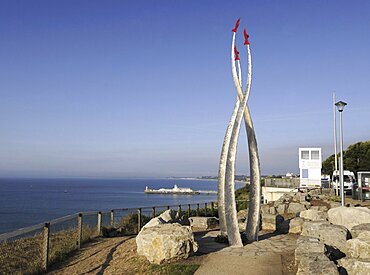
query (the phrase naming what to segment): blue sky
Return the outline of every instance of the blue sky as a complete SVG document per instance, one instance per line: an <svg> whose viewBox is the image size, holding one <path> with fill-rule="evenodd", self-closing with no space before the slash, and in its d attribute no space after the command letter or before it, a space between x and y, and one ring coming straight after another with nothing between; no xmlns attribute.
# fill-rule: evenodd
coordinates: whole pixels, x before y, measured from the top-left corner
<svg viewBox="0 0 370 275"><path fill-rule="evenodd" d="M241 16L241 27L246 26L250 36L253 61L253 82L249 103L255 125L261 159L262 174L277 174L289 171L298 172L298 147L322 146L324 158L333 153L332 128L332 91L336 91L338 99L349 103L344 112L344 146L358 141L369 140L370 118L370 27L370 1L364 1L90 1L0 1L0 177L150 177L216 175L223 138L234 103L236 93L232 81L229 56L232 32L236 19ZM249 174L249 169L245 130L243 125L238 150L237 173ZM246 74L246 54L242 46L242 33L240 31L237 42Z"/></svg>

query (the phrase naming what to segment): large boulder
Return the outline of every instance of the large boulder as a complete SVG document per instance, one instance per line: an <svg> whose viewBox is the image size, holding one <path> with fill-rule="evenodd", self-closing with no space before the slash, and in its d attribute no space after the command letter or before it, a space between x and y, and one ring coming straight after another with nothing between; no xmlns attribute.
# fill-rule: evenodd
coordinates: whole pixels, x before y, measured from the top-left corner
<svg viewBox="0 0 370 275"><path fill-rule="evenodd" d="M269 214L273 214L273 215L277 214L276 208L272 206L272 207L269 208Z"/></svg>
<svg viewBox="0 0 370 275"><path fill-rule="evenodd" d="M292 214L300 213L302 211L306 210L306 208L303 204L294 202L291 202L288 207L286 212Z"/></svg>
<svg viewBox="0 0 370 275"><path fill-rule="evenodd" d="M328 201L327 203L329 204L330 208L331 209L336 208L341 206L341 203L333 201Z"/></svg>
<svg viewBox="0 0 370 275"><path fill-rule="evenodd" d="M356 238L360 233L368 231L370 232L370 223L363 223L365 224L360 224L352 227L350 231L351 233L352 238Z"/></svg>
<svg viewBox="0 0 370 275"><path fill-rule="evenodd" d="M366 231L359 234L357 238L348 240L346 243L347 249L347 256L352 257L350 258L367 259L370 261L370 231ZM369 272L370 274L370 269Z"/></svg>
<svg viewBox="0 0 370 275"><path fill-rule="evenodd" d="M279 199L275 201L274 200L273 207L276 207L276 209L279 205L284 204L284 200L282 200L281 198Z"/></svg>
<svg viewBox="0 0 370 275"><path fill-rule="evenodd" d="M299 261L300 263L301 258L306 257L311 254L314 253L319 253L324 254L325 250L325 246L324 245L319 239L307 236L300 236L297 241L297 247L295 250L295 259L296 265Z"/></svg>
<svg viewBox="0 0 370 275"><path fill-rule="evenodd" d="M343 226L337 225L333 225L326 221L306 221L303 225L302 232L301 236L309 236L317 238L321 241L327 245L335 248L340 250L341 252L345 253L346 249L346 241L350 235L347 229Z"/></svg>
<svg viewBox="0 0 370 275"><path fill-rule="evenodd" d="M189 220L191 228L194 228L200 230L205 230L214 229L218 227L219 225L219 221L217 218L213 217L189 217Z"/></svg>
<svg viewBox="0 0 370 275"><path fill-rule="evenodd" d="M343 274L354 275L369 275L370 271L370 261L366 261L350 258L345 257L345 258L340 259L338 263L340 266L344 268L347 273L343 273Z"/></svg>
<svg viewBox="0 0 370 275"><path fill-rule="evenodd" d="M171 223L177 222L179 220L178 218L177 211L176 211L172 209L169 209L165 211L157 217L153 218L147 223L143 226L143 228L147 228L160 225L162 224Z"/></svg>
<svg viewBox="0 0 370 275"><path fill-rule="evenodd" d="M328 218L331 223L344 226L348 229L351 230L354 226L365 223L369 223L370 219L370 209L369 209L365 207L350 207L340 206L342 207L337 207L329 210L328 213Z"/></svg>
<svg viewBox="0 0 370 275"><path fill-rule="evenodd" d="M289 225L289 233L298 234L300 234L302 231L302 227L305 219L298 217L295 218L291 219Z"/></svg>
<svg viewBox="0 0 370 275"><path fill-rule="evenodd" d="M248 209L244 209L242 210L241 210L237 213L238 223L239 230L240 232L244 232L246 229L247 220L248 216ZM268 209L267 212L268 214Z"/></svg>
<svg viewBox="0 0 370 275"><path fill-rule="evenodd" d="M245 222L247 220L248 214L248 209L243 209L239 211L238 210L237 217L239 222ZM269 211L265 212L268 213L268 212Z"/></svg>
<svg viewBox="0 0 370 275"><path fill-rule="evenodd" d="M300 217L306 219L306 220L315 221L323 221L327 220L328 216L329 215L325 212L316 210L308 209L310 210L305 210L300 212Z"/></svg>
<svg viewBox="0 0 370 275"><path fill-rule="evenodd" d="M286 193L282 195L279 199L274 202L273 206L276 207L281 204L287 203L287 204L291 202L292 202L293 198L293 195L288 193Z"/></svg>
<svg viewBox="0 0 370 275"><path fill-rule="evenodd" d="M269 213L270 205L268 204L262 204L261 207L261 213L264 214L268 214Z"/></svg>
<svg viewBox="0 0 370 275"><path fill-rule="evenodd" d="M339 273L337 268L335 264L326 257L325 254L321 253L313 253L301 258L298 267L297 275L310 275L314 274L316 275L320 274L325 275L338 275Z"/></svg>
<svg viewBox="0 0 370 275"><path fill-rule="evenodd" d="M262 230L270 230L275 231L279 229L279 227L284 220L284 218L280 215L264 214L266 215L262 215Z"/></svg>
<svg viewBox="0 0 370 275"><path fill-rule="evenodd" d="M295 194L291 193L285 193L285 195L284 193L280 199L281 200L284 202L292 202L293 199Z"/></svg>
<svg viewBox="0 0 370 275"><path fill-rule="evenodd" d="M137 250L138 254L146 257L151 263L160 264L169 260L176 259L184 259L188 258L190 254L197 251L198 247L197 243L195 242L191 228L187 226L182 226L176 223L171 224L164 224L142 229L136 238Z"/></svg>
<svg viewBox="0 0 370 275"><path fill-rule="evenodd" d="M306 200L306 195L308 194L299 192L295 194L293 200L297 202L305 202Z"/></svg>
<svg viewBox="0 0 370 275"><path fill-rule="evenodd" d="M277 209L277 213L281 215L282 215L286 212L287 206L287 204L283 203L284 204L279 204L276 209Z"/></svg>
<svg viewBox="0 0 370 275"><path fill-rule="evenodd" d="M328 210L328 206L324 205L319 205L321 206L311 206L310 209L313 210L322 211L327 212Z"/></svg>
<svg viewBox="0 0 370 275"><path fill-rule="evenodd" d="M302 204L306 209L310 209L311 207L311 203L307 201L299 203Z"/></svg>
<svg viewBox="0 0 370 275"><path fill-rule="evenodd" d="M241 222L240 220L238 223L239 232L245 232L246 230L247 225L247 221Z"/></svg>

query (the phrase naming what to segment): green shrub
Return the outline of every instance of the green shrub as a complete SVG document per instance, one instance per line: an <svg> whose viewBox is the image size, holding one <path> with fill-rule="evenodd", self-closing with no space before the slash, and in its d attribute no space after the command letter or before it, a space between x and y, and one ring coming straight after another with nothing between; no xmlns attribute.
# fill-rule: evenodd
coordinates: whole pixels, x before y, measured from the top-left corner
<svg viewBox="0 0 370 275"><path fill-rule="evenodd" d="M121 219L117 226L120 230L120 232L122 235L126 235L137 234L138 232L138 214L134 213L136 214L129 214ZM141 215L141 224L142 226L146 224L146 223L150 221L151 217L145 216L146 215Z"/></svg>

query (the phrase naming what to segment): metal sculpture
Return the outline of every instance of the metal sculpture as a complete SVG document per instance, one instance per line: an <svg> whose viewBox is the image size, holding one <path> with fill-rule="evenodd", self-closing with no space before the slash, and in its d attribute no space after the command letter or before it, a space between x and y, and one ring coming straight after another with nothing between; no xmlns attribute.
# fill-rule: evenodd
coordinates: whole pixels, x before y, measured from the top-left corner
<svg viewBox="0 0 370 275"><path fill-rule="evenodd" d="M235 199L235 189L234 185L235 167L236 152L238 139L240 131L241 121L244 118L247 133L249 154L251 179L250 186L250 197L248 217L246 232L248 240L253 241L258 239L261 189L260 184L260 169L257 143L252 120L247 102L250 94L252 71L251 53L250 49L249 36L244 28L244 45L246 46L248 55L248 69L245 93L243 95L242 86L242 73L239 54L235 45L236 33L240 23L240 19L238 19L233 30L231 53L231 63L233 79L237 92L238 96L225 136L221 154L219 167L218 198L218 207L220 222L220 230L222 235L227 235L231 246L241 246L242 242L239 232Z"/></svg>

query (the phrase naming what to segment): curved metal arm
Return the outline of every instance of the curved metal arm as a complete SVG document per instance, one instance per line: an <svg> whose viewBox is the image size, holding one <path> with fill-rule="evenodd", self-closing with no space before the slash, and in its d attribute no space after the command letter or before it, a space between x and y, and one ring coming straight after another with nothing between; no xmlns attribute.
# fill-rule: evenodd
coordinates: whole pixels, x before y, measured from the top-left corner
<svg viewBox="0 0 370 275"><path fill-rule="evenodd" d="M238 77L239 83L242 89L242 73L240 60L237 60L238 70Z"/></svg>
<svg viewBox="0 0 370 275"><path fill-rule="evenodd" d="M237 99L226 131L222 148L220 159L218 177L218 209L220 229L221 235L227 236L227 230L225 214L225 183L226 163L229 147L231 137L235 121L239 107L240 101Z"/></svg>
<svg viewBox="0 0 370 275"><path fill-rule="evenodd" d="M246 105L244 112L244 118L248 140L249 155L250 163L250 173L251 177L250 184L250 196L248 216L247 225L246 231L247 239L253 241L258 240L258 236L260 215L260 200L261 196L260 175L260 166L258 148L253 123L248 105ZM252 62L250 46L251 45L247 44L248 62L248 66L247 81L245 95L248 99L250 93L252 78ZM235 60L232 58L232 69L234 82L238 95L239 100L242 100L243 96L241 84L235 76L236 76ZM235 32L233 36L232 46L236 45L235 44ZM233 57L233 51L231 56Z"/></svg>
<svg viewBox="0 0 370 275"><path fill-rule="evenodd" d="M240 103L232 132L229 148L227 156L226 168L225 179L225 213L229 245L234 246L243 246L239 230L235 198L235 186L234 182L235 174L235 164L238 140L240 132L241 122L243 118L244 109L245 109L247 100L247 96L245 95Z"/></svg>
<svg viewBox="0 0 370 275"><path fill-rule="evenodd" d="M235 61L235 56L234 51L235 43L236 33L233 33L232 41L231 54L231 62L232 74L235 87L237 91L239 100L241 101L243 97L242 87L240 80L239 82ZM249 92L247 95L247 102L249 97ZM240 68L240 72L241 74L241 70Z"/></svg>
<svg viewBox="0 0 370 275"><path fill-rule="evenodd" d="M247 223L246 231L246 235L248 240L253 241L258 240L258 235L260 218L261 200L260 169L260 165L257 141L255 134L252 118L250 112L249 106L246 106L244 114L244 117L248 141L249 154L250 166L250 180L249 207ZM252 77L252 63L250 46L251 45L247 44L248 60L248 71L246 89L246 94L250 94L251 85Z"/></svg>

